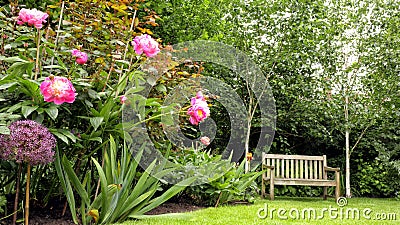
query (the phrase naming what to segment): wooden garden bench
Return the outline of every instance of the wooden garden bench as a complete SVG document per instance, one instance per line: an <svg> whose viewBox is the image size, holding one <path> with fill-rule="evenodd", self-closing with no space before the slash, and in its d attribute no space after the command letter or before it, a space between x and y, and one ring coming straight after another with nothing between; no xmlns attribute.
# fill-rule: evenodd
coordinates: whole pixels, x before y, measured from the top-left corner
<svg viewBox="0 0 400 225"><path fill-rule="evenodd" d="M331 186L335 186L335 198L338 199L340 194L340 168L332 168L327 166L327 162L326 155L320 156L294 155L270 154L263 153L262 156L263 169L267 170L262 176L262 189L261 198L265 197L265 185L269 183L270 187L269 195L271 200L274 200L274 185L292 185L315 186L323 186L323 198L327 199L327 187ZM334 180L328 179L328 171L335 172Z"/></svg>

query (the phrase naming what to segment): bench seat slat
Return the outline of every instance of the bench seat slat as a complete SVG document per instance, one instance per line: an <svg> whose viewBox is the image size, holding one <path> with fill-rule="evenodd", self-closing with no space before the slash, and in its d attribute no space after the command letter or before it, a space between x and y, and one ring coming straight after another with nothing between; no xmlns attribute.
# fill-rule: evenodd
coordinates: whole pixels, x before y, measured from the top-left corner
<svg viewBox="0 0 400 225"><path fill-rule="evenodd" d="M308 177L309 173L308 168L309 170L308 160L303 161L305 162L305 179L309 179L309 175Z"/></svg>
<svg viewBox="0 0 400 225"><path fill-rule="evenodd" d="M321 160L318 164L319 176L318 177L319 179L323 179L322 163L322 162Z"/></svg>
<svg viewBox="0 0 400 225"><path fill-rule="evenodd" d="M285 173L286 171L285 178L291 178L289 174L290 174L289 171L290 173L289 166L290 161L289 160L285 160L285 165L286 163L285 167L286 165L285 171L286 169Z"/></svg>
<svg viewBox="0 0 400 225"><path fill-rule="evenodd" d="M304 178L304 169L303 164L304 160L300 160L300 178Z"/></svg>
<svg viewBox="0 0 400 225"><path fill-rule="evenodd" d="M290 177L288 178L295 178L294 173L294 161L292 158L290 161L290 168L291 166L290 171Z"/></svg>
<svg viewBox="0 0 400 225"><path fill-rule="evenodd" d="M313 169L314 175L313 179L314 178L318 179L318 167L317 162L319 161L314 161L314 168Z"/></svg>

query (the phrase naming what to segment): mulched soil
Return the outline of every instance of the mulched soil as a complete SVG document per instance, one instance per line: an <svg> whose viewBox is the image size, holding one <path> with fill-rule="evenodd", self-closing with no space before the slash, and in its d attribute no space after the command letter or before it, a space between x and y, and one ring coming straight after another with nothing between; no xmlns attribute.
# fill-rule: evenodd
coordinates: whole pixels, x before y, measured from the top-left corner
<svg viewBox="0 0 400 225"><path fill-rule="evenodd" d="M145 214L150 215L156 215L170 213L177 213L195 211L204 208L204 207L193 205L192 205L188 203L177 203L167 202L152 210Z"/></svg>
<svg viewBox="0 0 400 225"><path fill-rule="evenodd" d="M72 225L74 224L70 213L67 211L63 217L62 212L65 202L60 200L53 200L46 206L42 205L34 200L30 200L30 206L29 225ZM12 222L12 215L6 219L0 221L0 225L10 225ZM8 213L12 212L13 206L13 198L9 197L8 202ZM17 221L18 220L24 217L22 209L18 213ZM22 222L16 224L23 224L23 220Z"/></svg>
<svg viewBox="0 0 400 225"><path fill-rule="evenodd" d="M50 205L43 207L39 205L31 204L31 208L30 212L29 223L31 225L74 225L70 213L67 212L65 216L62 217L61 215L64 204L64 202L55 202ZM156 215L170 213L176 213L193 211L198 210L205 207L197 206L183 202L177 203L171 202L167 202L145 214L150 215ZM7 219L0 221L0 225L7 225L11 224L11 217ZM18 217L19 218L24 217L20 211Z"/></svg>

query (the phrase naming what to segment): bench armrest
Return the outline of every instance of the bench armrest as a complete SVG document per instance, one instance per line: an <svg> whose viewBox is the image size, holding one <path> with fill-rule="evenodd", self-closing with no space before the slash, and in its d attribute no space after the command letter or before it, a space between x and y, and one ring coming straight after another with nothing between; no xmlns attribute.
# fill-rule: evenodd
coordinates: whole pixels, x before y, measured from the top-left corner
<svg viewBox="0 0 400 225"><path fill-rule="evenodd" d="M263 164L263 170L264 168L273 170L275 167L274 166L270 166Z"/></svg>
<svg viewBox="0 0 400 225"><path fill-rule="evenodd" d="M340 170L340 168L325 167L324 167L324 170L327 171L339 172Z"/></svg>

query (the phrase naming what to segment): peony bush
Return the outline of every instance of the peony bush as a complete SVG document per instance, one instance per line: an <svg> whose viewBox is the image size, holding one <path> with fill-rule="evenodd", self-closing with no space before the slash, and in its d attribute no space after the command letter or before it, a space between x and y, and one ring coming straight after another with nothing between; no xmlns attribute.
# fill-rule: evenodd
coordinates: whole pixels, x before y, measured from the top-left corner
<svg viewBox="0 0 400 225"><path fill-rule="evenodd" d="M123 147L125 132L122 128L121 121L122 107L130 101L125 93L128 81L137 85L132 88L141 88L141 81L147 78L137 68L149 58L157 58L161 51L159 42L152 37L151 27L156 25L156 14L144 10L145 6L143 2L117 3L110 8L109 2L100 0L95 2L77 1L47 7L46 13L37 9L14 8L10 5L3 13L11 13L1 18L0 25L4 29L2 52L0 67L0 98L5 106L0 110L8 116L0 121L1 134L0 145L0 166L6 162L18 164L9 174L21 175L24 167L28 170L26 183L27 185L25 202L29 203L30 198L43 199L47 201L55 196L61 196L70 210L75 224L79 221L83 224L115 222L133 216L142 214L165 201L194 181L194 177L184 181L182 186L174 186L164 194L156 192L162 185L156 180L150 179L153 184L148 188L135 186L137 178L131 174L116 174L119 169L113 168L112 175L96 162L103 162L110 149L128 157L129 151ZM113 197L117 189L107 189L107 185L112 185L119 178L130 184L130 189L119 189L126 194L132 190L143 195L141 204L128 208L119 208L126 204L132 204L132 200L125 196ZM193 112L190 117L197 125L209 115L207 103L199 98L193 106ZM149 101L145 104L151 113L142 118L148 122L156 121L156 113L161 111L160 106ZM115 158L126 171L134 165L135 160L124 158ZM17 222L19 203L17 198L12 224ZM112 209L107 202L100 202L100 196L119 206ZM29 207L26 207L24 222L29 223ZM115 13L114 7L121 7L121 12ZM43 164L50 164L45 167L29 167ZM76 208L76 200L82 204L81 208ZM30 180L31 174L38 178ZM106 162L103 167L112 166ZM102 173L107 173L104 181ZM113 216L105 217L106 212ZM87 17L82 21L82 14ZM84 180L86 184L78 182ZM149 191L154 193L148 196ZM152 201L157 196L157 201Z"/></svg>

